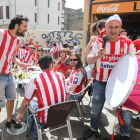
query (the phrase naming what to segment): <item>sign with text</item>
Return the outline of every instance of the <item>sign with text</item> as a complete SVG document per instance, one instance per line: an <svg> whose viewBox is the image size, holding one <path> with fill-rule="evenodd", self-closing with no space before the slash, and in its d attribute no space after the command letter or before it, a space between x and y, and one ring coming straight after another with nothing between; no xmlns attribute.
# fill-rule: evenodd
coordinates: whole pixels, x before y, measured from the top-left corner
<svg viewBox="0 0 140 140"><path fill-rule="evenodd" d="M96 14L111 13L125 13L136 12L140 12L140 1L135 1L131 2L127 2L113 3L101 4L97 4L96 3L95 6L93 2L92 9L92 14Z"/></svg>

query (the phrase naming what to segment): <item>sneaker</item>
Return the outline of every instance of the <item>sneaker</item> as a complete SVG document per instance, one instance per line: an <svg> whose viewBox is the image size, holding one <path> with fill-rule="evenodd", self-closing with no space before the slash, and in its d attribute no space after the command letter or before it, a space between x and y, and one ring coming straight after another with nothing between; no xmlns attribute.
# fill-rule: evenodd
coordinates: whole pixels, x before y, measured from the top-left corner
<svg viewBox="0 0 140 140"><path fill-rule="evenodd" d="M89 138L93 135L98 133L98 131L95 131L97 132L90 130L92 129L88 129L83 135L83 139L85 139Z"/></svg>
<svg viewBox="0 0 140 140"><path fill-rule="evenodd" d="M13 127L17 129L19 129L23 126L22 125L17 123L12 119L11 122L7 122L6 120L5 126L8 128Z"/></svg>
<svg viewBox="0 0 140 140"><path fill-rule="evenodd" d="M132 119L136 120L140 120L140 113L139 115L133 116L132 115Z"/></svg>
<svg viewBox="0 0 140 140"><path fill-rule="evenodd" d="M123 136L122 135L121 140L129 140L129 137L127 136Z"/></svg>

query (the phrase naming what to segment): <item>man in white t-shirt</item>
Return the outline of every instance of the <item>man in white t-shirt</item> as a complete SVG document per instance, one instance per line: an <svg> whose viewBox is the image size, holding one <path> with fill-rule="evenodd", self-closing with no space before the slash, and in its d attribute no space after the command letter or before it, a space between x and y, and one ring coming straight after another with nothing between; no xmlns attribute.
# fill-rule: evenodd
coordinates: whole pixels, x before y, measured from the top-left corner
<svg viewBox="0 0 140 140"><path fill-rule="evenodd" d="M56 46L59 46L57 47L62 48L63 47L61 43L60 44L60 40L58 40Z"/></svg>
<svg viewBox="0 0 140 140"><path fill-rule="evenodd" d="M73 45L74 49L72 50L78 54L79 53L78 50L79 49L76 42L74 42Z"/></svg>
<svg viewBox="0 0 140 140"><path fill-rule="evenodd" d="M88 64L91 64L96 62L96 65L94 71L94 79L95 81L93 85L92 102L91 114L91 118L90 129L89 129L84 133L83 138L86 139L97 133L98 133L98 129L100 122L101 116L101 112L103 108L105 100L105 90L107 81L111 71L115 64L121 56L127 53L135 53L135 51L134 45L132 41L129 39L123 39L119 37L119 34L121 30L122 22L122 21L118 15L113 15L107 19L105 27L106 28L104 32L106 31L109 38L109 40L106 44L105 48L102 47L103 43L101 39L97 39L93 45L91 53L88 55L87 60ZM120 108L120 112L123 122L125 123L122 125L120 125L121 136L121 140L129 140L130 130L130 116L128 111L121 109ZM115 58L117 59L110 59L111 57ZM139 54L140 52L138 52L135 54Z"/></svg>

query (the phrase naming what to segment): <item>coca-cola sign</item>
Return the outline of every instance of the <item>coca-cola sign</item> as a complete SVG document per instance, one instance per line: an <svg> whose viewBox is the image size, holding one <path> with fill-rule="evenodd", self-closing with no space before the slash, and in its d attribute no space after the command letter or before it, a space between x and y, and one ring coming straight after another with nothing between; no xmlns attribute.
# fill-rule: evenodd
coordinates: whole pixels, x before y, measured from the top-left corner
<svg viewBox="0 0 140 140"><path fill-rule="evenodd" d="M107 13L111 12L115 12L118 11L118 6L121 4L113 4L109 6L107 6L105 7L101 5L97 8L97 12L109 12Z"/></svg>

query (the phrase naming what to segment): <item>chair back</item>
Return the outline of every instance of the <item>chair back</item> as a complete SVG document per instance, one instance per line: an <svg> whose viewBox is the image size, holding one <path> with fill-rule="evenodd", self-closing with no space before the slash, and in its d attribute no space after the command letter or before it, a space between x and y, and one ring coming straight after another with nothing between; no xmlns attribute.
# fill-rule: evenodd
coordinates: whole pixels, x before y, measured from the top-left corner
<svg viewBox="0 0 140 140"><path fill-rule="evenodd" d="M61 103L50 106L49 106L50 108L48 109L47 124L46 122L47 127L51 127L59 125L65 123L66 120L72 108L75 103L75 101L71 100L73 101L68 101Z"/></svg>
<svg viewBox="0 0 140 140"><path fill-rule="evenodd" d="M82 100L88 90L89 87L93 83L93 80L89 80L89 82L87 84L87 86L81 92L84 92L80 100L78 101L79 104ZM80 92L79 92L80 93Z"/></svg>
<svg viewBox="0 0 140 140"><path fill-rule="evenodd" d="M58 59L59 51L56 51L55 54L54 59Z"/></svg>
<svg viewBox="0 0 140 140"><path fill-rule="evenodd" d="M88 88L87 88L82 92L84 92L81 98L78 102L79 103L80 103L88 90Z"/></svg>

